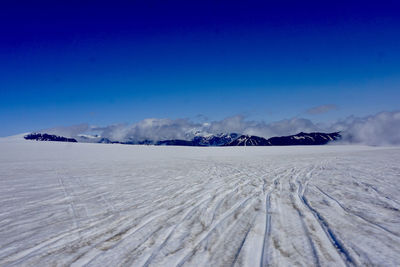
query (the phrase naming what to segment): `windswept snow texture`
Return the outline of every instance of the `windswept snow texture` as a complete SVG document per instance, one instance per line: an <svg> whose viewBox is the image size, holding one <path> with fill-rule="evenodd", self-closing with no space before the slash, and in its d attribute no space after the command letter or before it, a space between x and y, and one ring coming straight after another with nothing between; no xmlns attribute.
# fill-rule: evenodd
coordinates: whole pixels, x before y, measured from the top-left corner
<svg viewBox="0 0 400 267"><path fill-rule="evenodd" d="M0 266L254 266L400 266L400 148L378 148L355 146L289 147L238 147L210 148L139 146L17 141L4 139L0 144Z"/></svg>

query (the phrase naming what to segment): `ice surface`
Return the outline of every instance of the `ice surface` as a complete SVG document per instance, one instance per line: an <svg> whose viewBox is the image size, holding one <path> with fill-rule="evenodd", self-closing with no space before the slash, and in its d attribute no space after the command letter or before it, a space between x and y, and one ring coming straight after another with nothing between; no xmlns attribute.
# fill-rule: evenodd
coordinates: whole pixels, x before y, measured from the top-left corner
<svg viewBox="0 0 400 267"><path fill-rule="evenodd" d="M14 136L0 141L0 266L51 266L55 265L90 266L277 266L313 265L328 266L400 266L400 148L387 148L352 146L264 147L163 147L25 141Z"/></svg>

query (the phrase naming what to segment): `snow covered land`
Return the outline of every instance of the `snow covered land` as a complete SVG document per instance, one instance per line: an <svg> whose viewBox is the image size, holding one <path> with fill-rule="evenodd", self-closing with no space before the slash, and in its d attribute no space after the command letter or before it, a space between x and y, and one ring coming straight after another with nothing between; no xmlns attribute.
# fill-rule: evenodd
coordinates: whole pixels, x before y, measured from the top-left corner
<svg viewBox="0 0 400 267"><path fill-rule="evenodd" d="M231 147L193 147L141 146L27 141L20 137L0 139L0 266L192 266L400 266L400 148L353 146Z"/></svg>

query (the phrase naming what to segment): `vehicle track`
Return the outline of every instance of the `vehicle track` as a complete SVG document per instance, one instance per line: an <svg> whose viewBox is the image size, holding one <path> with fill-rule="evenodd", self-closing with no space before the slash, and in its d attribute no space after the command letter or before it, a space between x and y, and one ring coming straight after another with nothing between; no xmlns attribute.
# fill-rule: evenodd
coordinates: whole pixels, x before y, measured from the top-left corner
<svg viewBox="0 0 400 267"><path fill-rule="evenodd" d="M312 207L309 202L305 195L305 192L307 188L308 184L308 179L304 187L304 189L300 182L298 182L299 187L298 188L298 196L301 200L302 202L311 212L317 220L319 224L331 242L332 244L340 254L344 260L345 265L355 265L354 259L353 258L348 251L348 250L344 245L338 238L334 232L330 227L328 223L317 210Z"/></svg>

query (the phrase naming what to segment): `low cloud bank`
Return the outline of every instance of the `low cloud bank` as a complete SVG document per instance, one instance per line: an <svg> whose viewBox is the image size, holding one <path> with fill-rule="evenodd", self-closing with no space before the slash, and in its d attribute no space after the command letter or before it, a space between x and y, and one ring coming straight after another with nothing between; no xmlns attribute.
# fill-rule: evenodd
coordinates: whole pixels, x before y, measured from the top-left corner
<svg viewBox="0 0 400 267"><path fill-rule="evenodd" d="M135 124L131 125L115 125L102 128L92 128L92 130L101 132L101 136L108 138L111 140L127 141L134 140L138 141L151 140L155 141L173 139L179 139L190 140L197 135L202 135L226 133L236 133L269 137L282 135L295 134L301 131L305 131L309 132L314 131L321 130L309 120L296 118L288 120L284 120L268 124L264 122L250 121L246 120L243 116L232 116L219 121L215 121L203 123L198 123L185 119L178 119L174 120L168 119L146 119Z"/></svg>
<svg viewBox="0 0 400 267"><path fill-rule="evenodd" d="M203 123L195 122L185 119L146 119L134 124L120 124L103 127L90 126L86 124L77 125L69 127L61 127L45 130L49 133L61 135L68 137L75 137L81 134L90 133L97 133L101 136L109 139L113 141L138 141L151 140L155 141L173 139L179 139L190 140L196 135L203 135L235 132L236 133L260 136L267 138L274 136L279 136L296 134L300 132L330 132L341 131L343 138L343 142L352 143L357 143L371 145L400 145L400 111L393 112L382 112L375 115L364 117L349 117L343 120L338 121L329 125L313 123L310 119L298 118L287 119L271 123L247 120L242 116L232 116L219 121L215 121Z"/></svg>
<svg viewBox="0 0 400 267"><path fill-rule="evenodd" d="M400 110L395 112L382 112L375 115L359 118L351 116L344 120L334 123L330 128L336 131L341 131L345 142L354 143L358 143L381 146L382 145L400 145Z"/></svg>

